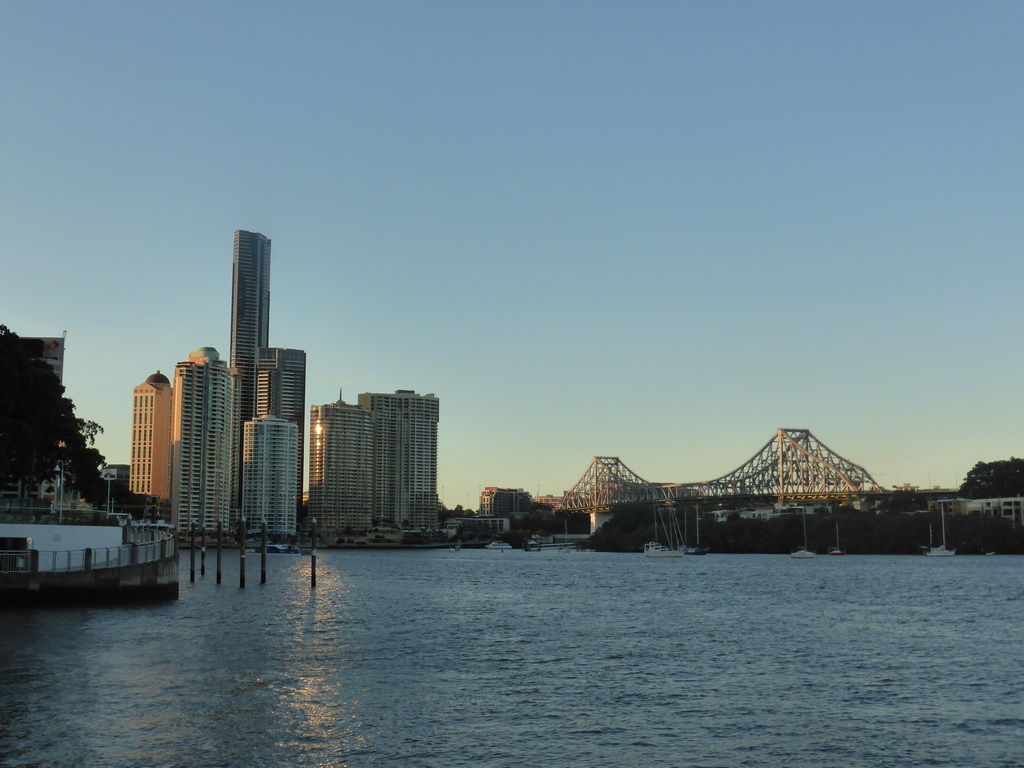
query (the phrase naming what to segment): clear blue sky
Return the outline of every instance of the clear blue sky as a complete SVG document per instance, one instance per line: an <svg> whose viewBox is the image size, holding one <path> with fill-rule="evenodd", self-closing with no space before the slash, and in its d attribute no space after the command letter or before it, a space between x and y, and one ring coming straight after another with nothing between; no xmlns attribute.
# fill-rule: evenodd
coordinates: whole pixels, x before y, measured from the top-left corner
<svg viewBox="0 0 1024 768"><path fill-rule="evenodd" d="M0 4L0 321L25 336L68 333L65 384L79 415L105 427L99 446L112 464L129 461L131 389L157 369L167 372L201 345L229 352L232 231L254 229L273 239L271 344L307 350L309 405L401 388L441 398L439 482L447 505L475 503L481 485L560 493L574 484L595 455L615 455L649 481L710 480L744 463L781 427L803 427L883 482L951 485L975 463L1024 454L1020 293L1024 236L1024 4L1017 2L214 2L25 2Z"/></svg>

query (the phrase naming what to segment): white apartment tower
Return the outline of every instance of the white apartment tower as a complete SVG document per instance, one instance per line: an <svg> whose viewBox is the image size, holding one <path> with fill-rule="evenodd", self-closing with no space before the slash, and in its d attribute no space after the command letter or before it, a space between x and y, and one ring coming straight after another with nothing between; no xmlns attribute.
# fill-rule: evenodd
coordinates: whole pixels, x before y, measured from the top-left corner
<svg viewBox="0 0 1024 768"><path fill-rule="evenodd" d="M236 443L237 407L236 403L237 377L220 358L216 348L204 347L190 354L189 359L176 365L173 390L174 414L172 429L171 522L181 530L187 530L192 523L212 530L219 519L229 525L238 522L231 503L235 486L234 447Z"/></svg>
<svg viewBox="0 0 1024 768"><path fill-rule="evenodd" d="M297 486L298 466L297 462L298 428L295 423L273 416L262 416L246 422L244 426L242 513L251 531L265 522L269 533L275 535L291 535L296 532L297 512Z"/></svg>
<svg viewBox="0 0 1024 768"><path fill-rule="evenodd" d="M392 394L363 393L359 397L359 405L373 413L374 436L373 455L374 477L374 515L403 529L428 528L436 526L438 505L437 490L437 429L439 418L439 401L433 394L419 395L410 390L399 390Z"/></svg>
<svg viewBox="0 0 1024 768"><path fill-rule="evenodd" d="M165 502L169 500L171 487L171 442L173 407L173 388L165 375L158 371L133 390L132 426L129 489L134 493L147 496L154 496Z"/></svg>
<svg viewBox="0 0 1024 768"><path fill-rule="evenodd" d="M301 505L304 459L306 360L306 354L303 350L263 347L258 350L256 373L256 417L273 416L296 424L298 438L296 444L296 515Z"/></svg>
<svg viewBox="0 0 1024 768"><path fill-rule="evenodd" d="M313 406L310 410L309 483L309 517L315 518L326 536L342 536L346 528L364 530L371 525L373 514L373 414L365 408L345 403L340 397L337 403Z"/></svg>

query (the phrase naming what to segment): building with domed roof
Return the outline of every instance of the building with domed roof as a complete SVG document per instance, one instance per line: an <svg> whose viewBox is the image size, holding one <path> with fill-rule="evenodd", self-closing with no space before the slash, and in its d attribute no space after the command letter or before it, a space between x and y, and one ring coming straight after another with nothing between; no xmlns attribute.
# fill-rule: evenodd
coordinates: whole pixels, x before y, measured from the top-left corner
<svg viewBox="0 0 1024 768"><path fill-rule="evenodd" d="M171 441L173 402L173 387L165 375L157 371L133 389L133 398L129 488L133 493L157 497L164 505L170 498Z"/></svg>

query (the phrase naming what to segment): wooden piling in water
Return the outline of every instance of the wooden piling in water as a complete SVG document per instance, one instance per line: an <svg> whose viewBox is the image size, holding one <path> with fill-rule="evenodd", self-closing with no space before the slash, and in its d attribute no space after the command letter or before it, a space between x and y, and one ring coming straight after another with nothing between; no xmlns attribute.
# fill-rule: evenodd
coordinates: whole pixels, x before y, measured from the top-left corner
<svg viewBox="0 0 1024 768"><path fill-rule="evenodd" d="M239 584L240 588L245 588L246 574L246 545L247 535L245 519L241 518L239 522L240 550L240 567Z"/></svg>
<svg viewBox="0 0 1024 768"><path fill-rule="evenodd" d="M317 532L317 526L316 519L312 517L311 526L311 548L310 552L311 558L311 590L316 587L317 550L316 548Z"/></svg>
<svg viewBox="0 0 1024 768"><path fill-rule="evenodd" d="M268 531L266 522L264 521L261 527L261 584L266 584L267 560Z"/></svg>
<svg viewBox="0 0 1024 768"><path fill-rule="evenodd" d="M206 567L206 535L205 522L200 529L201 542L200 557L200 575L205 577Z"/></svg>
<svg viewBox="0 0 1024 768"><path fill-rule="evenodd" d="M222 581L222 554L223 528L222 521L218 519L217 526L217 541L216 564L216 583L219 585Z"/></svg>
<svg viewBox="0 0 1024 768"><path fill-rule="evenodd" d="M195 582L195 555L196 533L196 527L193 522L190 526L190 582Z"/></svg>

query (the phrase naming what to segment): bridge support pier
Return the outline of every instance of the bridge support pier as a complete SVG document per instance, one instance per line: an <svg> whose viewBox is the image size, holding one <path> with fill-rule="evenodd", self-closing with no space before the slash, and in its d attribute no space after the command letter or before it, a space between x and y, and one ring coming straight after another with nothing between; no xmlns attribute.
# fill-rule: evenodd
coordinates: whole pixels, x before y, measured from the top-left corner
<svg viewBox="0 0 1024 768"><path fill-rule="evenodd" d="M590 534L592 535L607 522L612 519L613 515L610 510L590 511Z"/></svg>

